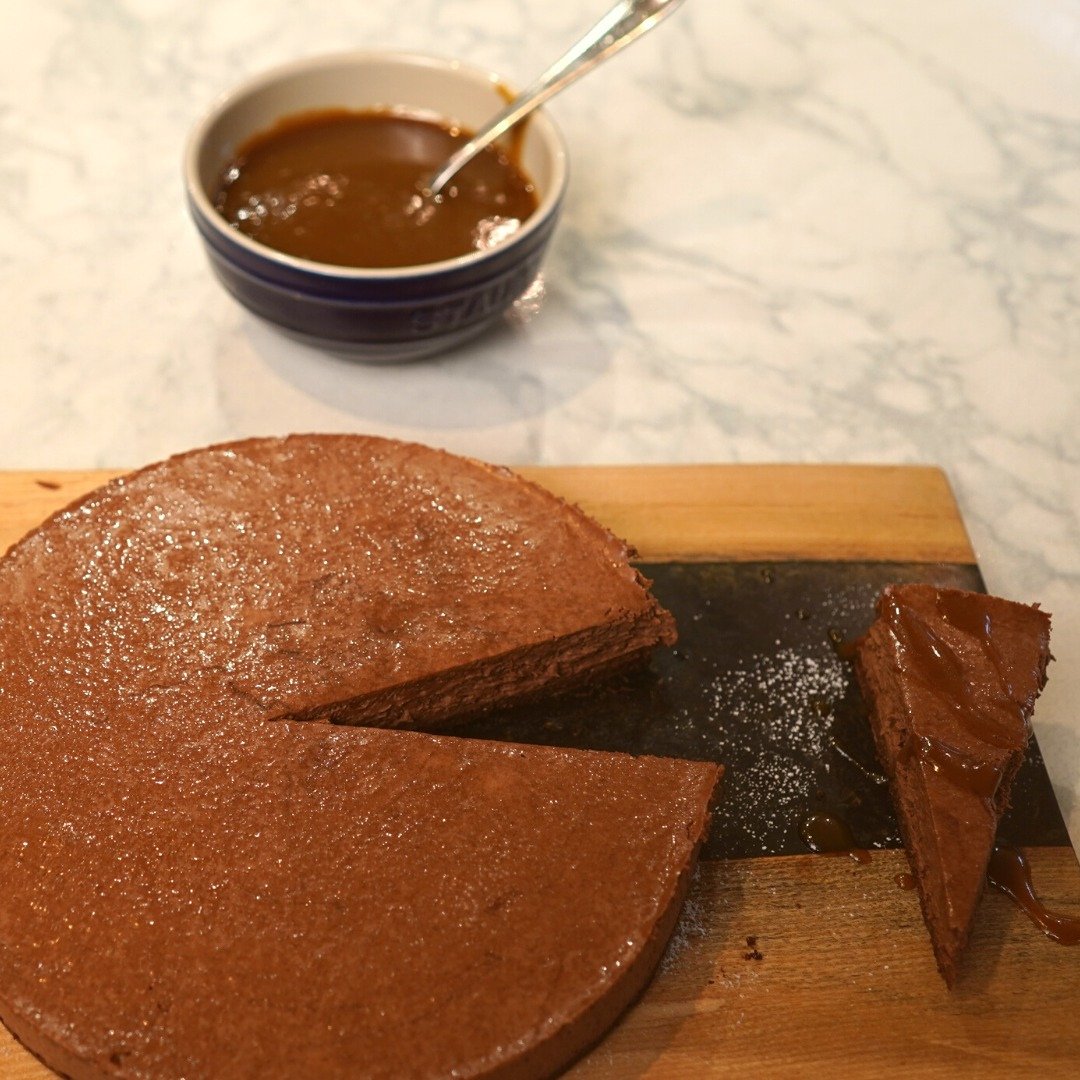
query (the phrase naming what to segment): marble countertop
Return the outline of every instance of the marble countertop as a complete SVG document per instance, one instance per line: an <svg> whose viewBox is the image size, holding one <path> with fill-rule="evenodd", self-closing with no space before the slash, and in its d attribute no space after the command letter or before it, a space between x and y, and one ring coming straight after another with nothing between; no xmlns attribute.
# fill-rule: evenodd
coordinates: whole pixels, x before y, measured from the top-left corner
<svg viewBox="0 0 1080 1080"><path fill-rule="evenodd" d="M1035 724L1074 841L1080 842L1080 10L1073 0L821 0L691 0L666 25L549 106L571 146L572 180L563 220L547 262L542 308L441 359L395 368L362 367L291 342L241 310L212 279L183 205L179 161L185 133L213 98L244 76L290 58L351 47L392 47L464 57L524 84L599 13L574 0L376 0L347 6L263 0L130 0L78 5L40 0L0 42L0 261L2 314L0 468L134 466L189 447L241 435L307 430L357 430L408 437L504 463L753 461L937 463L951 478L991 590L1053 611L1055 664Z"/></svg>

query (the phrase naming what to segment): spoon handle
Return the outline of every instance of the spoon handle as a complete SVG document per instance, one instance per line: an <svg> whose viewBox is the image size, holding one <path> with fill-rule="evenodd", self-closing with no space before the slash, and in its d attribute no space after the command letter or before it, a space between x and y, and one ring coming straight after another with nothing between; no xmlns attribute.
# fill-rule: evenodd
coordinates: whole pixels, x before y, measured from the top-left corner
<svg viewBox="0 0 1080 1080"><path fill-rule="evenodd" d="M437 196L451 179L465 164L511 128L529 113L602 62L645 33L678 7L683 0L621 0L534 82L514 99L471 139L449 158L445 165L423 186L427 197Z"/></svg>

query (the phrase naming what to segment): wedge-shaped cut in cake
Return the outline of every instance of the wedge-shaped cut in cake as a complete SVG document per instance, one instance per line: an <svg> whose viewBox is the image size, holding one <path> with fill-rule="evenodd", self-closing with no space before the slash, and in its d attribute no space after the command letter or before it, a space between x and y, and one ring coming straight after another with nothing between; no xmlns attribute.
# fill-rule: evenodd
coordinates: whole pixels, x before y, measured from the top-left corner
<svg viewBox="0 0 1080 1080"><path fill-rule="evenodd" d="M627 549L578 511L506 472L422 448L354 436L246 442L185 455L112 484L49 520L0 561L0 1017L29 1048L70 1077L549 1076L587 1048L643 988L671 931L706 829L718 768L712 764L476 741L410 731L319 723L330 718L370 724L440 723L635 661L672 634L672 624L626 561Z"/></svg>
<svg viewBox="0 0 1080 1080"><path fill-rule="evenodd" d="M1000 817L1008 805L1012 781L1023 760L1030 736L1029 720L1045 680L1049 653L1050 617L1037 608L982 594L918 584L888 587L879 598L877 619L856 648L855 666L860 685L868 703L877 750L886 773L939 970L952 987L985 883Z"/></svg>

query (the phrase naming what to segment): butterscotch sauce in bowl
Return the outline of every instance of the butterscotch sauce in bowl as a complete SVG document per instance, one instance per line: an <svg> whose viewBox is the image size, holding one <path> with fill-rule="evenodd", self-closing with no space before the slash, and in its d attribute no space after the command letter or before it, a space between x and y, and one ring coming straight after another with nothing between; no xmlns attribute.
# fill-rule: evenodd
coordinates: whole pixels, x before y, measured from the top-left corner
<svg viewBox="0 0 1080 1080"><path fill-rule="evenodd" d="M419 186L423 178L470 138L461 127L398 109L347 110L337 109L304 113L285 118L243 144L223 174L214 202L216 210L239 232L278 251L322 263L363 268L405 267L443 261L483 250L516 231L537 209L534 185L506 152L496 149L483 152L460 173L451 188L438 202L424 199Z"/></svg>
<svg viewBox="0 0 1080 1080"><path fill-rule="evenodd" d="M192 132L184 161L188 203L215 273L231 294L250 310L291 334L325 347L377 362L412 359L449 349L497 322L535 280L558 216L567 179L566 151L560 134L542 111L467 166L435 204L420 198L418 184L500 106L507 90L499 76L458 62L411 54L359 52L299 61L252 79L221 100Z"/></svg>

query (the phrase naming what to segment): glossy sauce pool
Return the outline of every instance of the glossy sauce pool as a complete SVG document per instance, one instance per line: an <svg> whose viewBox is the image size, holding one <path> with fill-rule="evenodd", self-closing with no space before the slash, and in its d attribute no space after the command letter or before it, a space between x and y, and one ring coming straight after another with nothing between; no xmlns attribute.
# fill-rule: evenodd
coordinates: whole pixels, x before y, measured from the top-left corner
<svg viewBox="0 0 1080 1080"><path fill-rule="evenodd" d="M491 246L527 219L538 206L533 184L505 153L493 147L480 154L456 176L436 205L419 203L419 184L469 138L469 133L425 118L384 110L354 111L336 108L287 117L243 144L224 172L213 204L230 225L254 240L289 255L331 265L370 268L402 267L442 261Z"/></svg>

